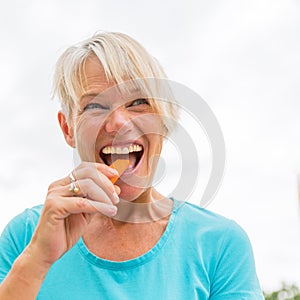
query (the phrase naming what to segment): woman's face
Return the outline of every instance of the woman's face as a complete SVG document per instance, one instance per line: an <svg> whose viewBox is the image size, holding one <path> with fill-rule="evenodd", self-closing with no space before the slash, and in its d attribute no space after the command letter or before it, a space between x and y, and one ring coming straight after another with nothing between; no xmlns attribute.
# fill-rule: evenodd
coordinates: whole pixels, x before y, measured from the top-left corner
<svg viewBox="0 0 300 300"><path fill-rule="evenodd" d="M120 198L129 201L148 201L142 197L144 196L151 186L157 163L161 150L163 138L163 124L158 114L154 112L147 99L142 97L141 92L128 85L126 92L121 92L119 88L108 82L101 64L98 59L92 57L87 60L85 67L85 78L83 82L83 88L84 92L79 93L80 104L78 109L74 113L74 119L73 124L75 140L75 145L78 151L82 161L93 161L103 163L109 165L117 159L129 159L130 163L128 167L116 184L121 188Z"/></svg>

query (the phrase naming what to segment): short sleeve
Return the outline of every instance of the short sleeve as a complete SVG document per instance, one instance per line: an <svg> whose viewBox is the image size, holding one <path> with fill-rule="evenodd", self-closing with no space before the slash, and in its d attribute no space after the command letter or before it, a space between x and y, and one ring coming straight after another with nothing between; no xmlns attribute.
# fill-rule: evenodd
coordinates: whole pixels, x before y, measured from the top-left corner
<svg viewBox="0 0 300 300"><path fill-rule="evenodd" d="M0 283L3 281L7 274L10 270L16 258L22 253L24 249L30 241L34 230L38 221L40 209L34 209L26 209L25 211L14 218L9 222L3 231L0 237Z"/></svg>
<svg viewBox="0 0 300 300"><path fill-rule="evenodd" d="M212 281L210 296L209 300L224 300L228 299L233 300L263 300L264 298L257 278L252 248L248 236L241 227L231 220L226 232L225 232L217 255L216 264Z"/></svg>

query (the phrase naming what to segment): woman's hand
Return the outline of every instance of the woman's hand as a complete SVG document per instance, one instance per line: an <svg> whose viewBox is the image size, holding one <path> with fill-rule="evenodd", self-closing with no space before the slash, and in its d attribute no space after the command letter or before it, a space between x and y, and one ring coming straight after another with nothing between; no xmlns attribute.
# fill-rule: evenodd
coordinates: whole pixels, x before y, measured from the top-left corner
<svg viewBox="0 0 300 300"><path fill-rule="evenodd" d="M74 245L83 234L87 227L93 215L99 212L110 217L114 216L117 212L117 208L114 204L118 203L118 195L120 191L118 187L113 185L109 179L115 177L117 171L104 164L83 162L71 173L76 179L76 186L79 187L79 192L75 194L69 190L71 180L69 176L55 182L50 185L45 203L36 229L32 239L26 250L28 255L33 255L38 262L48 268Z"/></svg>

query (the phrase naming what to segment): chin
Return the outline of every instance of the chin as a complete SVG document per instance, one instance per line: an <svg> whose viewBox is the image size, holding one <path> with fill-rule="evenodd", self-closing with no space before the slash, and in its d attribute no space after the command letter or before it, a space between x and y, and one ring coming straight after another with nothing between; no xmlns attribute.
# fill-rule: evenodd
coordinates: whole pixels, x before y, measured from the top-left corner
<svg viewBox="0 0 300 300"><path fill-rule="evenodd" d="M145 189L135 187L127 185L126 183L126 185L115 183L120 186L121 192L119 196L121 199L127 201L132 202L137 200L145 193Z"/></svg>

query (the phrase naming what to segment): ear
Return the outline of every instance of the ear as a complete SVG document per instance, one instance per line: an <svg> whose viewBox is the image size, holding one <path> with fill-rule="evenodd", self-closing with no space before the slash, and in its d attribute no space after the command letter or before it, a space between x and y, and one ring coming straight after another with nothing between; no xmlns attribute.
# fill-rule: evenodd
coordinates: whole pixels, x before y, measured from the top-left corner
<svg viewBox="0 0 300 300"><path fill-rule="evenodd" d="M58 119L60 127L64 135L64 137L66 141L71 147L75 148L75 143L74 132L73 128L69 126L68 122L66 117L62 111L59 111L58 114Z"/></svg>

